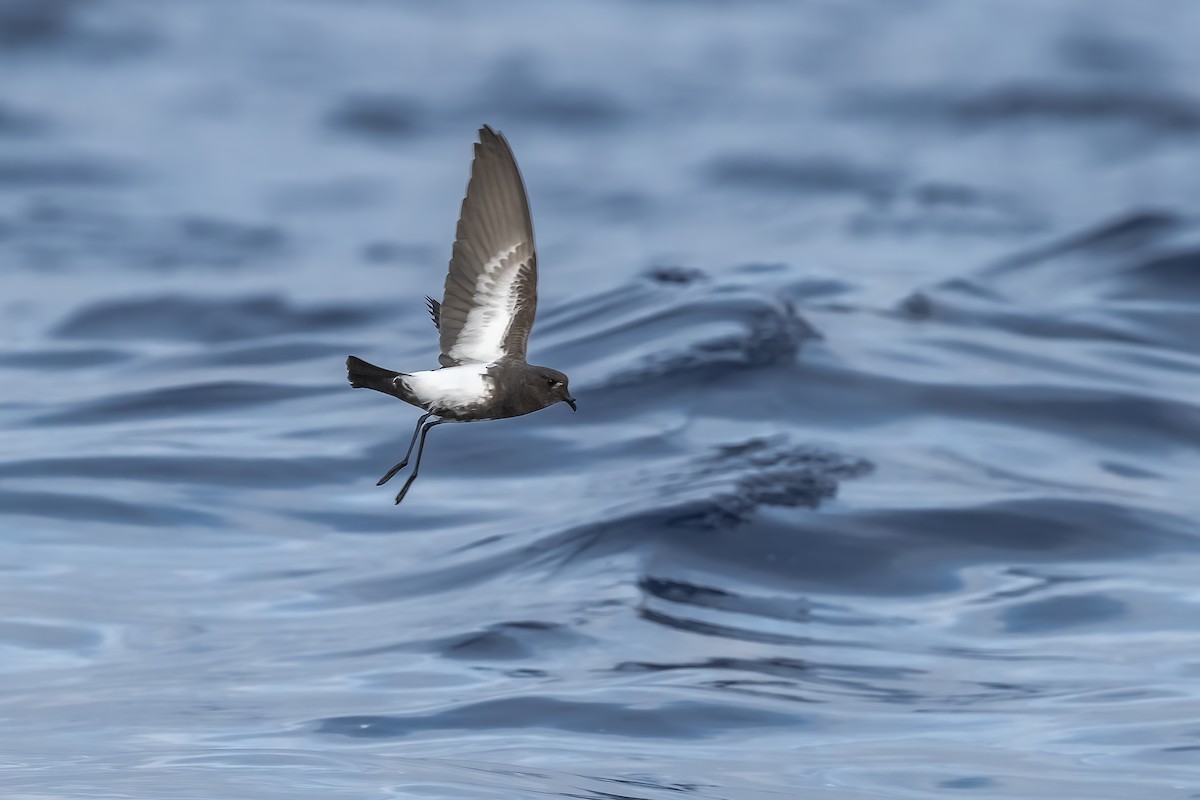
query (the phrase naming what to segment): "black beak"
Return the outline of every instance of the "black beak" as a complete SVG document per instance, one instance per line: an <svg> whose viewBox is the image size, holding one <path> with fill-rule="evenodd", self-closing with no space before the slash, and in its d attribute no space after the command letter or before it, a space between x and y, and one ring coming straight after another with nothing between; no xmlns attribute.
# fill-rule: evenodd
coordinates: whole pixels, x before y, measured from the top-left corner
<svg viewBox="0 0 1200 800"><path fill-rule="evenodd" d="M577 411L576 401L574 397L568 396L563 400L572 408L573 412Z"/></svg>

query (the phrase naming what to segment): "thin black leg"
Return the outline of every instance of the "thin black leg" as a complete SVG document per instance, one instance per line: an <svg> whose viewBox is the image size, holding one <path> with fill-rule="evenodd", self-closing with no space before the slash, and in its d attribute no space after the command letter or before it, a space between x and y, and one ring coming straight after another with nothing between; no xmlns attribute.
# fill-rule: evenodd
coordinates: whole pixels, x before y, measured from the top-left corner
<svg viewBox="0 0 1200 800"><path fill-rule="evenodd" d="M400 470L407 466L412 450L422 426L430 416L434 416L432 411L419 418L416 425L405 455L403 460L394 466L377 482L377 486L381 486L391 479Z"/></svg>
<svg viewBox="0 0 1200 800"><path fill-rule="evenodd" d="M423 427L420 438L420 443L418 446L416 459L413 470L409 477L396 497L395 503L398 504L403 500L410 487L417 478L427 435L431 428L449 420L438 419L428 423Z"/></svg>

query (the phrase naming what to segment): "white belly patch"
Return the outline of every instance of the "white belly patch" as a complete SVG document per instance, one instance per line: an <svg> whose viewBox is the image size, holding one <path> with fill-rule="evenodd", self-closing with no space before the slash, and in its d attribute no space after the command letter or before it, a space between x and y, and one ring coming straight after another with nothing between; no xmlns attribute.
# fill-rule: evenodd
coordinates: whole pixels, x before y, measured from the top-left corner
<svg viewBox="0 0 1200 800"><path fill-rule="evenodd" d="M401 379L421 404L432 411L445 411L473 406L491 398L491 382L486 376L487 364L467 364L434 370L416 372L405 375Z"/></svg>

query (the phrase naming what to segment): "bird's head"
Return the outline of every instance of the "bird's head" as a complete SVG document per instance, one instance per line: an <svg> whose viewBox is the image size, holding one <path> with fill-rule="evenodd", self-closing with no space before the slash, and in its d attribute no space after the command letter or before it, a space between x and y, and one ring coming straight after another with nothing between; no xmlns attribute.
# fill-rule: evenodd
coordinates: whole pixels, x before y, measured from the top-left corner
<svg viewBox="0 0 1200 800"><path fill-rule="evenodd" d="M569 391L568 380L566 375L554 369L543 367L536 367L532 378L536 389L545 397L549 399L548 406L558 402L565 402L571 407L573 411L577 410L576 401Z"/></svg>

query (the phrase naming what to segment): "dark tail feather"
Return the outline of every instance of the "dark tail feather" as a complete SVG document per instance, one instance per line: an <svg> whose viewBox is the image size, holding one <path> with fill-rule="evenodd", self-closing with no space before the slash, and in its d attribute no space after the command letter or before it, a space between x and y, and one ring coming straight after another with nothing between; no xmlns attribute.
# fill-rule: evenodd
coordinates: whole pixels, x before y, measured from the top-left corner
<svg viewBox="0 0 1200 800"><path fill-rule="evenodd" d="M398 388L392 380L402 373L385 369L366 362L354 356L349 356L346 363L349 383L355 388L367 388L382 392L399 397L400 395Z"/></svg>

